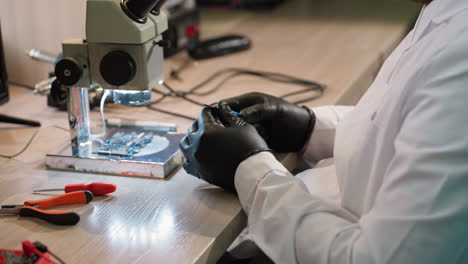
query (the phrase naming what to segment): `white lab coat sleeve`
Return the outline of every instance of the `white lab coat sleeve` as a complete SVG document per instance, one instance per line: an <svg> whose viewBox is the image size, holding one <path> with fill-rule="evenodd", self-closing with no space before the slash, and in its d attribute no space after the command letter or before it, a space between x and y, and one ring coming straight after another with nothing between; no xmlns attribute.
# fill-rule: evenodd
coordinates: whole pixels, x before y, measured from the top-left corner
<svg viewBox="0 0 468 264"><path fill-rule="evenodd" d="M347 245L351 245L357 234L348 233L349 229L357 225L357 218L337 205L310 194L303 182L289 173L275 158L271 153L262 152L250 157L240 164L236 172L235 182L241 203L248 217L248 227L250 239L268 256L276 263L326 263L326 252L332 249L337 237ZM313 252L320 258L319 262L309 261L309 259L299 260L304 254ZM348 255L344 251L341 255ZM334 255L339 250L335 249Z"/></svg>
<svg viewBox="0 0 468 264"><path fill-rule="evenodd" d="M303 157L304 161L310 166L312 166L317 162L321 160L333 157L333 153L335 137L335 130L337 125L342 118L354 108L353 106L321 106L319 107L311 108L316 118L315 126L312 134L304 150Z"/></svg>
<svg viewBox="0 0 468 264"><path fill-rule="evenodd" d="M385 173L384 180L371 209L357 220L343 208L325 201L310 193L299 179L293 177L268 153L257 154L242 162L236 171L235 182L241 203L248 217L248 225L251 238L275 263L353 264L384 263L394 263L398 264L417 263L433 264L440 263L454 263L466 256L468 249L466 241L468 234L468 203L466 198L468 191L468 111L466 105L468 101L468 71L466 42L457 41L450 44L446 49L464 52L442 52L425 68L415 73L402 100L406 100L401 109L401 126L394 143L394 154ZM359 182L359 175L353 175L355 180Z"/></svg>

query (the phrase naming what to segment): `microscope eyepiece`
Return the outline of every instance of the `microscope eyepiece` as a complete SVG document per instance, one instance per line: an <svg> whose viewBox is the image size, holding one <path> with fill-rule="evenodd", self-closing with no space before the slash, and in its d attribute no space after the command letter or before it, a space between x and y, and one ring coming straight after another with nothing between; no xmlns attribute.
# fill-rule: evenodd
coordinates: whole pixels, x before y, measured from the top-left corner
<svg viewBox="0 0 468 264"><path fill-rule="evenodd" d="M158 2L163 2L164 0L161 1L157 0L122 0L121 4L122 8L127 15L134 20L140 23L144 23L146 22L146 18L149 12L155 7Z"/></svg>
<svg viewBox="0 0 468 264"><path fill-rule="evenodd" d="M151 13L155 15L159 15L161 7L164 5L167 0L160 0L153 8L151 11Z"/></svg>

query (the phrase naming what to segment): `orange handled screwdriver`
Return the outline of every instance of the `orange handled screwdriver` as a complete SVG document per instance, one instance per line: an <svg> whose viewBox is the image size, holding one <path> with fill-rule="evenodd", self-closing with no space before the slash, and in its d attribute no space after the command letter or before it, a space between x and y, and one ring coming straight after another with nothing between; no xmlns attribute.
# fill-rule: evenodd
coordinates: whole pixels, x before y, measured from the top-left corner
<svg viewBox="0 0 468 264"><path fill-rule="evenodd" d="M62 225L74 225L79 222L80 218L78 214L74 212L68 211L51 212L43 210L47 208L61 205L80 204L88 204L93 198L92 192L86 191L79 191L77 192L72 192L37 201L27 201L22 205L2 205L0 208L0 215L4 215L17 214L26 217L33 217L53 224Z"/></svg>
<svg viewBox="0 0 468 264"><path fill-rule="evenodd" d="M87 184L74 184L66 185L64 189L48 189L36 190L33 192L38 192L59 191L63 191L63 190L67 193L77 191L84 191L84 190L92 192L93 195L98 196L99 196L111 193L115 191L116 189L116 185L114 184L105 183L97 182L93 182L95 183Z"/></svg>

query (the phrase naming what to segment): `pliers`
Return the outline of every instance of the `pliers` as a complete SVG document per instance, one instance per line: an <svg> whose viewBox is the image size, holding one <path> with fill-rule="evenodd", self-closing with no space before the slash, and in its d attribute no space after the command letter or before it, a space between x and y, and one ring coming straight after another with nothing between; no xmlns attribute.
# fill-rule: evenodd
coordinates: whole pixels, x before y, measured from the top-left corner
<svg viewBox="0 0 468 264"><path fill-rule="evenodd" d="M80 221L80 217L77 213L70 211L62 211L52 212L40 210L60 205L81 204L88 204L94 197L90 191L77 191L60 195L45 199L33 201L25 201L23 205L1 205L0 210L0 215L15 215L17 214L24 217L32 217L57 225L74 225Z"/></svg>

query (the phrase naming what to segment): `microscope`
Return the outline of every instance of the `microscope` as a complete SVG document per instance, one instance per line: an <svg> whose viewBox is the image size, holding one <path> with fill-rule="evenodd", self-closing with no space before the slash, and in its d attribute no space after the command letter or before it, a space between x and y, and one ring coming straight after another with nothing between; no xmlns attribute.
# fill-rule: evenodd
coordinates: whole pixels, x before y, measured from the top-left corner
<svg viewBox="0 0 468 264"><path fill-rule="evenodd" d="M168 28L166 15L160 9L167 0L87 0L86 15L86 39L68 40L63 42L63 59L56 63L55 75L68 89L68 116L71 139L70 145L46 156L46 163L49 168L57 169L144 177L165 178L181 163L182 156L179 150L178 143L183 135L175 133L146 131L139 128L107 129L103 135L96 137L91 134L88 92L89 88L102 87L106 96L112 96L115 104L135 106L146 104L151 100L151 89L163 82L163 48L169 44L162 39L162 33Z"/></svg>

